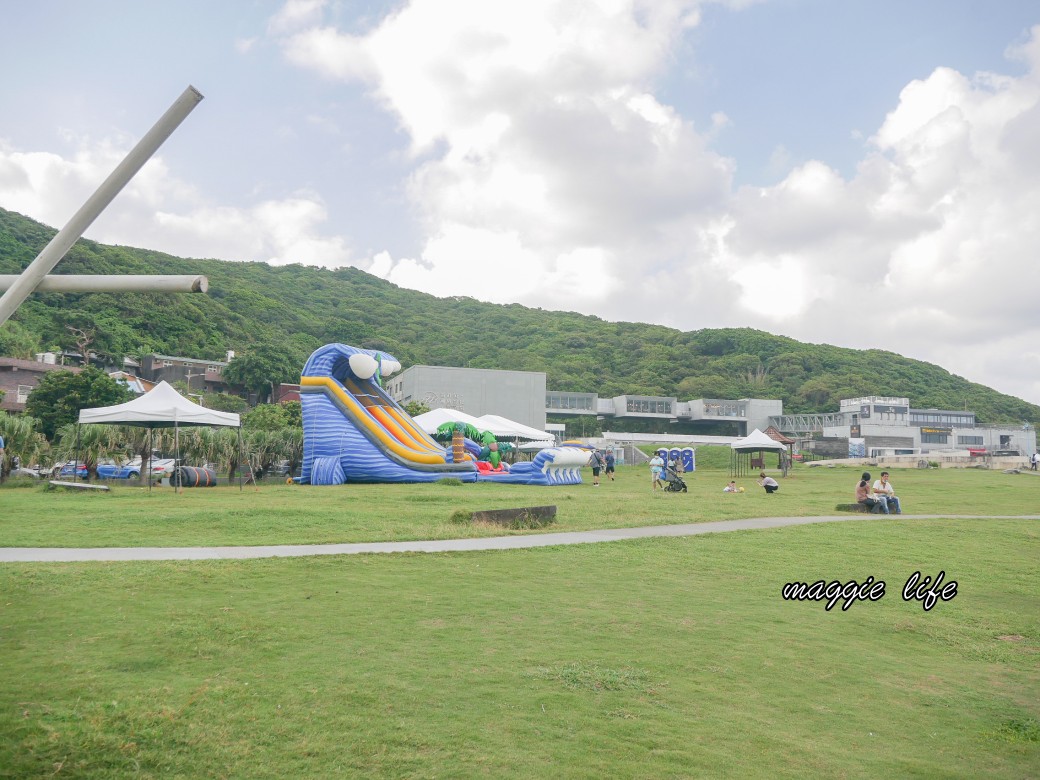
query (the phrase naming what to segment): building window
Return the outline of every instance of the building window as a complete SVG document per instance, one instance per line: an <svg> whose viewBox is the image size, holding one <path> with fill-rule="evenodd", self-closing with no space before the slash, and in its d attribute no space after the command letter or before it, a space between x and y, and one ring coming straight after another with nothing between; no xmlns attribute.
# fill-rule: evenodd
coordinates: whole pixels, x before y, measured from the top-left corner
<svg viewBox="0 0 1040 780"><path fill-rule="evenodd" d="M982 436L957 436L957 442L959 445L982 446L984 442Z"/></svg>
<svg viewBox="0 0 1040 780"><path fill-rule="evenodd" d="M929 444L947 444L948 440L948 434L926 433L921 433L921 439L922 443Z"/></svg>
<svg viewBox="0 0 1040 780"><path fill-rule="evenodd" d="M17 385L17 394L16 401L20 404L25 404L30 394L34 388L32 386L22 385Z"/></svg>
<svg viewBox="0 0 1040 780"><path fill-rule="evenodd" d="M174 366L174 361L164 360L162 362L162 366L165 367L170 367Z"/></svg>

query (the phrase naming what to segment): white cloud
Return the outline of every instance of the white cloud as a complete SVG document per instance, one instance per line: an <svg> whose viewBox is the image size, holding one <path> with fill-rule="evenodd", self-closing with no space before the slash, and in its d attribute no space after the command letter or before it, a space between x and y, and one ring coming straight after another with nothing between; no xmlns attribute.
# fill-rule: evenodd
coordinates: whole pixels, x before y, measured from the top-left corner
<svg viewBox="0 0 1040 780"><path fill-rule="evenodd" d="M87 236L100 242L159 249L179 256L268 261L275 264L298 263L335 267L351 263L351 254L344 238L319 235L328 215L320 196L307 192L246 207L210 206L195 188L172 175L161 156L150 159L87 231ZM127 139L95 143L79 138L80 148L69 160L50 153L20 151L0 141L0 205L58 228L64 226L125 156L131 146Z"/></svg>
<svg viewBox="0 0 1040 780"><path fill-rule="evenodd" d="M697 24L695 3L460 2L449 15L434 0L413 0L364 36L345 35L323 26L286 40L290 58L327 76L363 80L411 138L413 154L423 155L408 190L424 221L427 240L420 257L372 266L399 284L442 294L465 294L486 300L569 306L616 319L638 319L691 327L749 324L812 340L882 347L937 361L978 381L996 381L978 370L995 341L1023 328L1034 336L1016 345L1025 363L1037 360L1040 329L1034 311L1038 276L1038 159L1032 148L1040 132L1037 73L1040 32L1011 52L1030 64L1030 73L1019 78L987 74L966 76L943 66L903 90L855 175L848 180L821 161L805 161L773 187L730 189L731 162L710 151L711 140L728 125L722 114L704 134L653 95L654 78L667 67L681 23ZM1009 377L1001 389L1040 399L1037 387ZM300 35L317 36L323 43L301 58ZM776 149L773 163L788 163L786 149Z"/></svg>
<svg viewBox="0 0 1040 780"><path fill-rule="evenodd" d="M316 0L291 0L271 19L267 33L289 62L328 81L360 82L405 132L412 167L404 186L422 239L413 257L396 257L377 247L370 260L353 256L348 238L327 234L328 212L320 193L290 190L258 204L216 205L153 158L89 232L96 240L155 248L181 255L333 265L356 264L396 283L438 294L583 311L611 319L657 322L685 329L742 325L764 328L805 340L891 349L1040 402L1040 318L1036 314L1036 290L1040 288L1040 154L1040 26L1008 53L1028 67L1025 75L964 74L943 66L892 96L892 112L868 137L868 150L853 176L843 176L823 160L798 161L795 168L779 147L773 161L787 171L775 186L732 188L733 161L716 154L711 145L731 124L720 111L701 129L662 100L654 87L678 55L683 27L699 23L695 0L533 0L527 4L503 0L411 0L362 33L336 26L337 6ZM0 204L60 227L124 155L131 139L73 140L76 151L64 157L0 144ZM292 133L348 131L350 117L337 116L334 102L301 116Z"/></svg>

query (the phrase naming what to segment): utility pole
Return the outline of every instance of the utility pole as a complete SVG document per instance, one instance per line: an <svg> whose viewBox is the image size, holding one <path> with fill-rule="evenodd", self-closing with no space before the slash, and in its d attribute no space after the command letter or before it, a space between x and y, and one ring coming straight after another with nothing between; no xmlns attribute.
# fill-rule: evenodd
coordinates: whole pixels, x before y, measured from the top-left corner
<svg viewBox="0 0 1040 780"><path fill-rule="evenodd" d="M205 376L205 372L197 373L192 373L190 367L186 375L186 384L189 397L192 396L190 382L191 384L191 379L200 376ZM199 398L200 405L205 405L201 402L204 400L201 394L197 397Z"/></svg>

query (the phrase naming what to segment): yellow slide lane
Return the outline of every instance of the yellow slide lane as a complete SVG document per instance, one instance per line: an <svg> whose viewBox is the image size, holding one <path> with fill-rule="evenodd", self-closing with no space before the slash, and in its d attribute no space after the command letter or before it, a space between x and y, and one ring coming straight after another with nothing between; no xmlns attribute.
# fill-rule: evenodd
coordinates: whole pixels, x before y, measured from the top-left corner
<svg viewBox="0 0 1040 780"><path fill-rule="evenodd" d="M402 425L399 416L394 414L395 410L392 405L384 404L384 399L376 394L367 393L356 381L351 379L344 383L344 387L360 402L373 417L386 427L389 433L406 446L410 446L420 452L427 452L443 456L444 449L431 440L425 433L415 427ZM415 430L419 430L419 435L415 434Z"/></svg>
<svg viewBox="0 0 1040 780"><path fill-rule="evenodd" d="M354 415L358 424L365 426L365 430L389 450L406 460L416 463L446 465L446 457L444 452L437 453L417 451L413 448L405 446L374 419L372 415L333 379L329 377L301 377L301 385L308 387L321 387L333 395Z"/></svg>

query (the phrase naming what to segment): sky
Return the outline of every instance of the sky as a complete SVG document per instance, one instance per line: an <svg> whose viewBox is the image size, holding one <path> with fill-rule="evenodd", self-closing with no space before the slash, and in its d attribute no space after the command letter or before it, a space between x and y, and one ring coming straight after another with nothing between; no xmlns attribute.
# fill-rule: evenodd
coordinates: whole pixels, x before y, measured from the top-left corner
<svg viewBox="0 0 1040 780"><path fill-rule="evenodd" d="M243 0L215 3L210 0L6 0L0 95L0 206L60 228L190 83L206 97L89 229L89 239L194 257L361 268L404 288L690 329L748 326L808 342L896 352L1040 404L1040 9L1034 0L524 0Z"/></svg>

